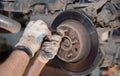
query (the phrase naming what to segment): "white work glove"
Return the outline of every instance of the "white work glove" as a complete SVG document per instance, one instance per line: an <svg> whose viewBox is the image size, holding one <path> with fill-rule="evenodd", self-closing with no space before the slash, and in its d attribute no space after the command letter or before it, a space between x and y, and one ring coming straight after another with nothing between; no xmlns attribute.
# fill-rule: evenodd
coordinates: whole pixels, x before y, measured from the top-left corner
<svg viewBox="0 0 120 76"><path fill-rule="evenodd" d="M57 34L52 35L51 40L52 41L45 41L41 47L41 48L38 58L40 62L45 63L46 63L50 60L54 58L58 51L60 47L60 42L61 44L62 39L64 36L64 35L63 31L59 30L60 35L59 33L59 35Z"/></svg>
<svg viewBox="0 0 120 76"><path fill-rule="evenodd" d="M41 20L36 20L38 21L30 21L27 26L25 30L24 31L23 35L20 39L20 41L15 45L18 46L25 46L23 47L29 48L32 53L32 55L33 57L35 53L40 49L42 41L43 41L43 38L47 36L49 39L51 35L51 33L48 28L46 23Z"/></svg>

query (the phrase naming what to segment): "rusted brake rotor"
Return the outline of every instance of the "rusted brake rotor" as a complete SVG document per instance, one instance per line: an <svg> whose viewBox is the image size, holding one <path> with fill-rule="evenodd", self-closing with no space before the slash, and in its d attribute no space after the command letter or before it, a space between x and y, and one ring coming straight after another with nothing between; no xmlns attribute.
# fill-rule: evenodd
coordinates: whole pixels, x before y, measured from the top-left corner
<svg viewBox="0 0 120 76"><path fill-rule="evenodd" d="M63 40L61 44L61 47L59 51L57 57L58 55L58 62L60 63L59 65L65 70L75 75L83 75L85 72L86 74L90 72L91 67L94 67L94 69L96 65L94 65L94 63L98 53L98 46L99 44L98 37L95 27L94 29L94 24L92 22L85 14L80 12L81 11L77 11L71 10L73 11L66 11L57 16L57 17L54 21L52 25L52 29L54 30L58 28L64 30L65 34L65 38L64 36Z"/></svg>

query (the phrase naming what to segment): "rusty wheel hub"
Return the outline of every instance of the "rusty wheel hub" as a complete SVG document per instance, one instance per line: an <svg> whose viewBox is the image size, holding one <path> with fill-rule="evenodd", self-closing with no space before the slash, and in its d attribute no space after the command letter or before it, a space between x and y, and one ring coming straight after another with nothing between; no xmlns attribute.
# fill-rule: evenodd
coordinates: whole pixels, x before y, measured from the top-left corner
<svg viewBox="0 0 120 76"><path fill-rule="evenodd" d="M63 40L61 44L61 48L58 54L58 57L62 60L66 62L75 62L79 60L79 59L83 59L83 53L81 49L82 46L81 45L83 44L81 40L80 42L81 38L81 36L78 30L81 28L76 26L79 26L79 23L77 21L71 20L67 20L69 21L66 21L59 26L58 28L63 30L65 33L65 38L64 36ZM84 58L88 56L88 53L86 53L84 57Z"/></svg>
<svg viewBox="0 0 120 76"><path fill-rule="evenodd" d="M58 57L64 61L69 62L73 62L77 61L78 57L77 59L78 53L80 51L78 51L80 47L79 37L78 36L75 31L76 30L72 30L74 29L67 27L69 26L60 26L59 28L64 30L65 31L65 35L66 35L63 39L62 43L61 44L61 48L59 52Z"/></svg>

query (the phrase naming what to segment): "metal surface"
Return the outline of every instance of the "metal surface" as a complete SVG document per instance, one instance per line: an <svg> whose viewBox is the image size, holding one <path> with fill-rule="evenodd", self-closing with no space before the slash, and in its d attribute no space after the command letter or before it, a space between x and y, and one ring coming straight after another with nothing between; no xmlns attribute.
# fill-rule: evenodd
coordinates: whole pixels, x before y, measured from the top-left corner
<svg viewBox="0 0 120 76"><path fill-rule="evenodd" d="M32 0L17 0L13 1L0 1L0 10L8 11L15 12L19 12L28 13L30 11L31 1Z"/></svg>
<svg viewBox="0 0 120 76"><path fill-rule="evenodd" d="M65 56L64 53L68 54L69 55L68 51L69 52L70 51L74 52L75 50L75 48L73 47L69 50L65 52L66 51L62 49L63 52L63 55L60 53L61 51L58 53L58 57L61 59L58 59L60 63L60 66L69 72L75 75L80 75L87 74L93 70L94 67L95 69L96 64L94 64L94 62L96 58L98 51L98 37L95 29L92 22L91 21L87 16L82 13L78 11L66 11L62 13L54 20L56 21L54 21L52 26L53 30L57 28L57 27L63 29L63 30L67 29L66 30L70 29L69 32L69 33L73 35L73 38L74 36L77 41L78 39L77 44L78 44L77 47L77 52L75 53L71 53L74 55L72 56L71 57L71 62L70 59L66 58L66 54ZM84 48L87 48L87 50L80 50L81 48L81 44L84 44ZM88 40L85 38L88 38L89 39L88 41L87 44L84 40L83 42L80 40L83 39ZM85 34L85 32L83 33L79 32L81 31L83 32L85 28L86 32ZM65 34L72 40L71 38L72 36ZM75 60L75 56L80 56L76 59ZM89 41L90 40L90 48L88 47L89 45ZM60 26L61 25L63 25L63 26L64 27ZM92 69L91 71L91 67L92 65ZM64 25L62 24L66 24ZM73 34L72 32L73 30ZM67 25L69 26L66 26ZM81 39L80 38L81 36ZM64 44L64 41L63 42ZM77 53L79 54L76 54ZM85 56L87 57L84 57Z"/></svg>
<svg viewBox="0 0 120 76"><path fill-rule="evenodd" d="M63 22L58 28L63 30L65 31L65 35L66 35L63 39L62 43L61 44L61 48L58 54L58 57L64 61L67 62L75 62L79 60L82 61L87 57L90 51L89 52L90 48L90 42L89 37L87 33L86 29L83 28L81 24L77 21L73 20L67 20Z"/></svg>
<svg viewBox="0 0 120 76"><path fill-rule="evenodd" d="M1 28L0 32L3 32L4 34L4 32L17 33L20 31L21 27L21 25L17 22L5 16L1 15L0 16L0 30Z"/></svg>

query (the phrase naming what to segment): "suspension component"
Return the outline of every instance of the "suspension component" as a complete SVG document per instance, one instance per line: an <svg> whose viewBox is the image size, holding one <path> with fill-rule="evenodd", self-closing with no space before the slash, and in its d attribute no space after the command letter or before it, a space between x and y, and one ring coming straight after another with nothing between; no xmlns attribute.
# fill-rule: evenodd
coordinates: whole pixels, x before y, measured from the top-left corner
<svg viewBox="0 0 120 76"><path fill-rule="evenodd" d="M9 18L5 16L0 14L0 30L1 28L0 32L5 33L5 32L9 33L7 32L14 33L18 33L20 31L21 27L20 23L16 22L16 21Z"/></svg>

